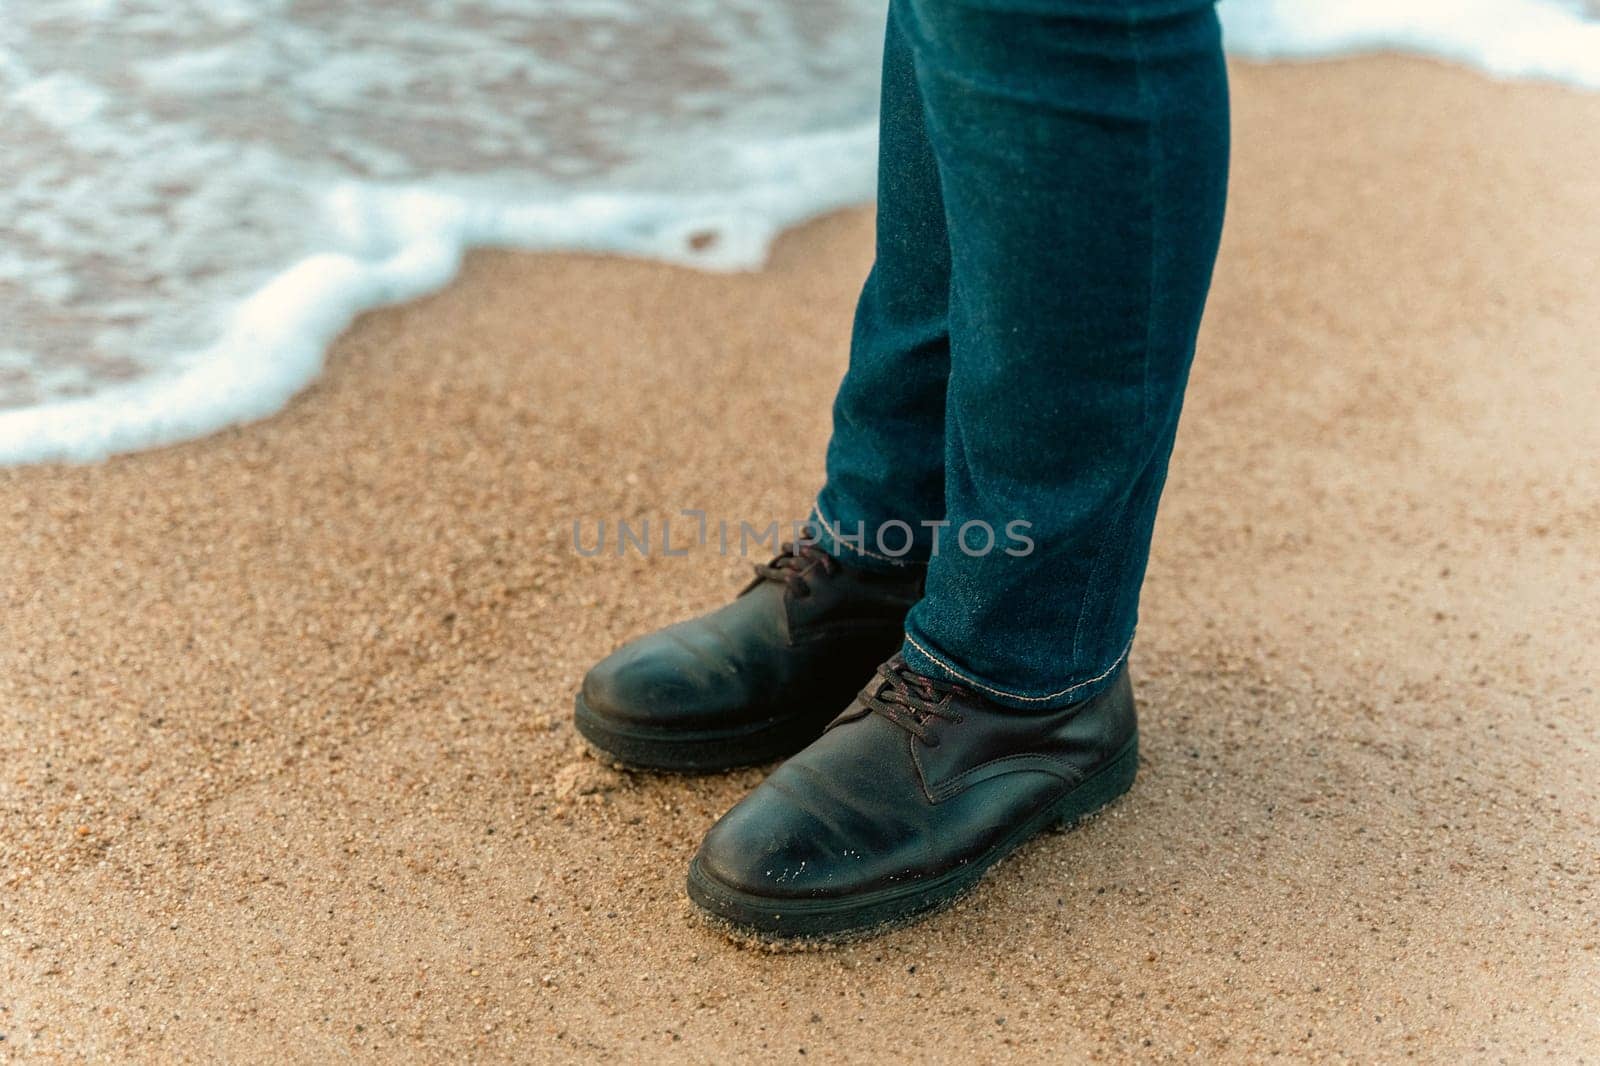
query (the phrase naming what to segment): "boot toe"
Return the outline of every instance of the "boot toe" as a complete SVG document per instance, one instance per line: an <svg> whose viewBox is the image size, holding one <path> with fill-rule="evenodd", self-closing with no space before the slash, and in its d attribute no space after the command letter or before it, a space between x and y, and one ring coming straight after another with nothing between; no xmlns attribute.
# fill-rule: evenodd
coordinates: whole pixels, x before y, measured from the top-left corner
<svg viewBox="0 0 1600 1066"><path fill-rule="evenodd" d="M836 849L828 825L801 807L782 802L763 787L717 822L705 837L696 860L702 872L713 880L740 893L767 899L813 897L829 894L830 885L839 880L839 851L847 856L850 849Z"/></svg>
<svg viewBox="0 0 1600 1066"><path fill-rule="evenodd" d="M663 632L626 645L596 664L586 675L581 686L581 699L590 712L620 723L693 726L699 718L716 719L741 702L726 669L708 668L705 657Z"/></svg>
<svg viewBox="0 0 1600 1066"><path fill-rule="evenodd" d="M925 805L912 779L897 779L890 767L904 752L893 727L877 719L832 730L777 770L710 829L697 858L702 872L731 890L763 899L815 899L845 896L881 887L910 871L916 865ZM881 756L887 740L888 758Z"/></svg>

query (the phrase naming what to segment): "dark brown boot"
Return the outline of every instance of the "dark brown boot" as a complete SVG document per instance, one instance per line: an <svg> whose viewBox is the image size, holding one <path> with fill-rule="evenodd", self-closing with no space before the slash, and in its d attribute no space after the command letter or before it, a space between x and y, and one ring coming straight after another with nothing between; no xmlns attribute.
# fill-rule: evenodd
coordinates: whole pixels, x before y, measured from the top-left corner
<svg viewBox="0 0 1600 1066"><path fill-rule="evenodd" d="M732 603L706 615L668 627L624 645L590 670L575 703L577 730L602 753L627 766L701 773L766 762L792 753L815 739L902 641L904 616L922 593L923 567L884 576L845 564L810 543L787 544L771 563L756 567L757 577Z"/></svg>
<svg viewBox="0 0 1600 1066"><path fill-rule="evenodd" d="M1023 711L1000 706L965 688L917 675L896 655L817 741L786 762L711 828L689 870L688 893L697 906L742 931L776 938L857 936L931 912L971 889L991 866L1049 825L1076 823L1130 788L1138 762L1134 701L1125 665L1095 696L1062 709Z"/></svg>

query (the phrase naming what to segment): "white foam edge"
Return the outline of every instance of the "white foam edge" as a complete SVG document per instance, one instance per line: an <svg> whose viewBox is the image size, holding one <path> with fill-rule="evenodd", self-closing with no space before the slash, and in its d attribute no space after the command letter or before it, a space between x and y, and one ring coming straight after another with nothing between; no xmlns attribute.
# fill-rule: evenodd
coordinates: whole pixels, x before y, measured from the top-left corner
<svg viewBox="0 0 1600 1066"><path fill-rule="evenodd" d="M442 288L455 276L466 250L480 247L607 252L640 256L716 272L759 269L776 235L795 224L872 198L876 157L876 125L863 126L740 146L717 157L731 188L718 194L588 193L523 203L484 198L436 187L339 184L321 198L336 246L346 250L312 254L284 270L235 307L217 343L183 361L183 369L78 397L0 412L0 464L94 461L114 454L178 443L275 414L320 374L328 346L359 314L381 306L412 300Z"/></svg>
<svg viewBox="0 0 1600 1066"><path fill-rule="evenodd" d="M1459 63L1501 78L1555 81L1586 89L1600 89L1600 22L1584 18L1574 3L1551 0L1254 0L1243 2L1222 1L1217 7L1224 26L1226 48L1235 57L1258 60L1315 59L1387 51L1417 54Z"/></svg>

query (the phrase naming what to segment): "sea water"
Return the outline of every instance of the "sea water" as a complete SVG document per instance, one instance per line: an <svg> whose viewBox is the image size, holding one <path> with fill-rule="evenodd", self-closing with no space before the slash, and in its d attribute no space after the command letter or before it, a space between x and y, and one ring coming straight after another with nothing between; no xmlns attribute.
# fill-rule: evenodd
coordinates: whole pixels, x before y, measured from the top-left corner
<svg viewBox="0 0 1600 1066"><path fill-rule="evenodd" d="M274 413L318 374L327 345L361 311L434 291L452 277L468 247L617 251L721 271L757 268L782 227L873 195L880 0L0 0L0 463L88 459L190 438ZM1257 60L1396 48L1459 61L1503 77L1547 78L1600 89L1600 26L1577 0L1224 0L1220 6L1231 51Z"/></svg>

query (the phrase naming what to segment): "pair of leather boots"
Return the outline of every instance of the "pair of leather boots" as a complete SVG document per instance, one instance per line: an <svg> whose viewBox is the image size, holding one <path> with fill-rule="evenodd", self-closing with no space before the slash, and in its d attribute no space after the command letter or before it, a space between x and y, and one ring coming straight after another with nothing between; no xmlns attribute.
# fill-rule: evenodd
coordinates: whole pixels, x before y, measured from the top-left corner
<svg viewBox="0 0 1600 1066"><path fill-rule="evenodd" d="M922 594L922 572L883 575L853 567L802 541L788 545L734 601L718 610L634 640L596 665L585 678L575 707L577 729L605 758L631 768L705 773L790 757L711 828L688 871L688 895L701 910L737 930L764 938L840 938L862 935L924 915L961 896L995 863L1046 827L1077 822L1130 788L1138 765L1134 701L1124 665L1094 697L1059 709L1028 711L999 705L971 686L917 674L898 656L906 613Z"/></svg>

